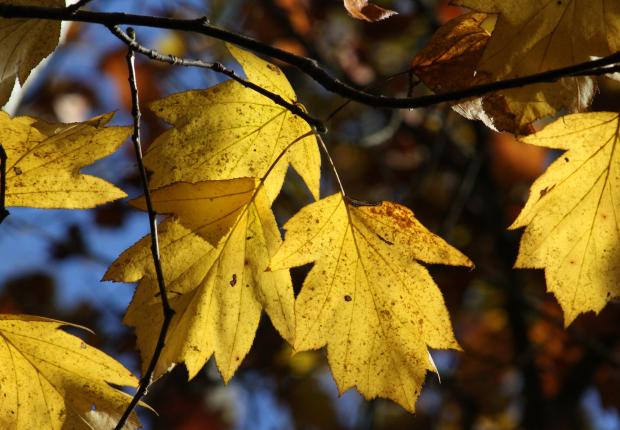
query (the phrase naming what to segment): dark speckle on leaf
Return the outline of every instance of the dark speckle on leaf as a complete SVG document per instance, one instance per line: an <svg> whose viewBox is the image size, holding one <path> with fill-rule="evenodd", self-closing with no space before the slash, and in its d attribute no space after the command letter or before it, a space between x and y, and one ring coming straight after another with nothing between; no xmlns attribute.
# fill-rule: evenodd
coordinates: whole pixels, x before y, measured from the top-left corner
<svg viewBox="0 0 620 430"><path fill-rule="evenodd" d="M378 233L376 234L379 239L385 243L389 245L393 245L393 242L390 241L384 238L380 235Z"/></svg>

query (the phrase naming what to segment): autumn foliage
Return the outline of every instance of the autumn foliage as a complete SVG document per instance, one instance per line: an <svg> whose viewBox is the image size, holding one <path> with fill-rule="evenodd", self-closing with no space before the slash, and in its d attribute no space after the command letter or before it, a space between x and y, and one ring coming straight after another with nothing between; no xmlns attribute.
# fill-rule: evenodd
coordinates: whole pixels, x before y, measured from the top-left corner
<svg viewBox="0 0 620 430"><path fill-rule="evenodd" d="M143 158L150 194L127 202L132 207L160 215L158 228L123 252L108 268L103 280L138 284L122 322L134 330L143 375L151 371L155 381L181 364L192 380L212 357L224 382L230 382L253 346L263 312L294 354L325 348L329 367L340 394L354 387L367 399L388 398L413 414L428 372L438 372L431 350L463 350L442 292L431 274L433 264L477 269L469 258L421 223L412 210L394 201L359 201L342 183L325 140L329 135L300 116L309 115L278 61L268 61L243 47L225 44L230 60L238 63L244 75L207 88L180 92L148 103L148 109L166 124L146 150ZM544 269L546 285L561 307L564 328L585 312L599 312L620 295L620 225L620 156L616 150L620 125L618 112L587 112L598 90L595 77L568 71L554 78L449 101L453 110L471 120L481 120L491 129L513 133L521 143L555 150L558 154L531 187L528 200L509 229L523 229L515 268ZM470 10L440 26L426 46L411 56L411 89L415 81L438 95L573 66L620 52L620 1L454 0L453 4ZM59 328L68 324L38 316L0 314L0 428L113 428L132 398L116 387L137 387L139 380L112 358ZM131 126L109 126L113 112L74 124L52 123L31 116L0 115L0 143L6 153L2 207L88 209L127 197L125 190L81 170L114 152L131 136ZM0 101L7 102L16 79L23 84L33 68L56 47L60 31L59 20L1 18L0 23ZM273 208L288 180L289 167L298 174L312 201L283 222ZM350 17L373 23L397 18L397 14L372 2L343 0ZM65 7L63 1L0 1L0 5ZM290 269L307 266L299 293ZM337 183L337 193L326 195L324 183ZM139 427L137 415L132 413L125 428ZM546 327L535 326L535 341L544 338ZM265 89L271 96L257 92L251 85Z"/></svg>

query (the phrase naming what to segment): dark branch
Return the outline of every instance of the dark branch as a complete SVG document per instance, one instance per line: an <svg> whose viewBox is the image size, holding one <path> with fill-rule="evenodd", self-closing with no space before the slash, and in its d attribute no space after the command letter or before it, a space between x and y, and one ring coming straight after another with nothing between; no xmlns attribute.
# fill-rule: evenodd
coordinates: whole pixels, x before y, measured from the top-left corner
<svg viewBox="0 0 620 430"><path fill-rule="evenodd" d="M77 12L80 9L85 6L93 0L79 0L79 1L67 7L67 10L73 13Z"/></svg>
<svg viewBox="0 0 620 430"><path fill-rule="evenodd" d="M115 430L121 430L132 412L145 394L151 384L156 364L165 345L165 340L174 312L168 301L159 248L157 222L157 215L154 209L148 185L148 180L142 157L142 151L140 139L140 123L141 115L135 69L135 57L134 50L130 46L127 56L127 60L129 75L129 80L132 102L133 131L132 138L148 213L151 241L151 252L156 274L159 293L162 302L163 320L156 346L146 371L142 376L136 393L117 424ZM129 32L131 39L135 39L135 34L131 28Z"/></svg>
<svg viewBox="0 0 620 430"><path fill-rule="evenodd" d="M9 214L9 212L6 208L5 204L6 190L7 162L7 155L2 145L0 144L0 201L0 222L1 224Z"/></svg>
<svg viewBox="0 0 620 430"><path fill-rule="evenodd" d="M324 124L319 120L314 118L309 115L297 104L291 103L287 101L279 95L274 93L239 76L233 70L226 68L223 64L206 62L201 60L181 58L173 55L162 54L155 50L147 48L132 39L117 26L110 26L110 31L133 50L156 61L167 63L173 65L204 68L211 70L217 73L224 74L242 85L255 91L270 99L275 103L285 108L294 114L305 120L310 126L314 127L321 133L326 131Z"/></svg>
<svg viewBox="0 0 620 430"><path fill-rule="evenodd" d="M296 55L265 44L246 36L221 29L209 24L206 18L192 20L158 17L120 13L112 13L85 11L79 11L72 13L65 8L48 8L0 4L0 16L7 18L31 18L85 22L101 24L110 27L121 24L175 30L198 33L237 45L258 53L280 60L296 67L330 91L352 100L375 107L392 108L417 108L429 106L444 102L453 102L472 97L478 97L492 92L544 82L553 82L563 77L607 74L609 70L608 66L620 63L620 52L595 60L531 75L471 87L463 90L419 97L388 97L370 94L346 84L331 75L313 59Z"/></svg>

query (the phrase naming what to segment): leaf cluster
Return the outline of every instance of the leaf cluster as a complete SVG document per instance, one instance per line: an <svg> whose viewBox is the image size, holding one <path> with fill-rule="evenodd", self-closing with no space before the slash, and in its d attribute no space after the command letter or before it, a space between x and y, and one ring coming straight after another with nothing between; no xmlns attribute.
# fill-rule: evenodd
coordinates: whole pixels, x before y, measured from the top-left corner
<svg viewBox="0 0 620 430"><path fill-rule="evenodd" d="M321 148L334 167L319 131L289 108L294 106L306 113L282 69L250 52L228 44L230 53L246 74L207 89L177 93L149 104L150 111L170 125L147 150L142 161L151 174L146 186L150 193L130 202L136 208L164 215L157 229L128 249L108 268L103 280L138 283L123 322L135 329L146 386L182 362L192 379L212 356L225 383L231 379L251 349L263 310L279 334L296 352L326 348L329 365L340 392L355 387L367 398L388 397L412 413L428 371L437 372L428 349L459 349L441 292L426 269L429 264L474 267L468 258L422 225L411 210L395 202L359 202L346 194L334 169L340 191L322 198ZM597 90L591 76L564 76L557 80L454 101L453 108L468 119L480 119L491 128L515 133L525 143L564 151L532 186L529 200L511 228L525 228L516 267L544 269L548 287L562 307L566 326L582 313L601 310L609 300L620 296L618 202L620 174L616 144L619 138L620 121L616 112L580 113L589 107ZM616 1L585 2L577 0L551 2L483 0L457 0L453 3L473 10L445 24L412 61L411 70L431 91L441 94L554 70L620 51L620 4ZM109 428L123 413L132 398L111 386L137 386L138 380L111 358L59 329L64 323L25 315L0 315L0 354L5 367L0 373L0 423L7 428ZM2 175L2 206L87 209L125 197L126 193L108 182L79 170L118 149L131 133L130 127L110 127L111 113L78 124L53 124L31 117L11 117L0 114L1 143L6 155ZM61 24L55 21L2 18L0 101L7 101L16 79L23 83L35 65L55 48ZM299 174L314 200L284 224L284 239L271 206L282 189L289 166ZM395 13L368 2L344 0L345 7L353 17L368 21L387 19ZM312 263L299 294L295 297L289 269ZM134 142L139 143L137 94L134 94ZM558 117L553 123L540 130L540 118ZM31 7L35 2L23 0L0 3ZM139 425L134 413L126 425L133 429ZM42 6L64 7L55 0L43 2ZM129 41L130 52L141 51ZM222 66L202 66L222 72Z"/></svg>

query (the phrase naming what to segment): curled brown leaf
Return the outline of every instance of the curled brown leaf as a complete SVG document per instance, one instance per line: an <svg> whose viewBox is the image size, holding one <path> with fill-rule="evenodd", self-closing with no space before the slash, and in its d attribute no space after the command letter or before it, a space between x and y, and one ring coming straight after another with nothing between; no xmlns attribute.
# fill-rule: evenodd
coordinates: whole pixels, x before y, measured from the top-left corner
<svg viewBox="0 0 620 430"><path fill-rule="evenodd" d="M380 21L398 13L392 10L385 9L372 3L367 0L344 0L344 5L349 14L355 18L371 22Z"/></svg>

